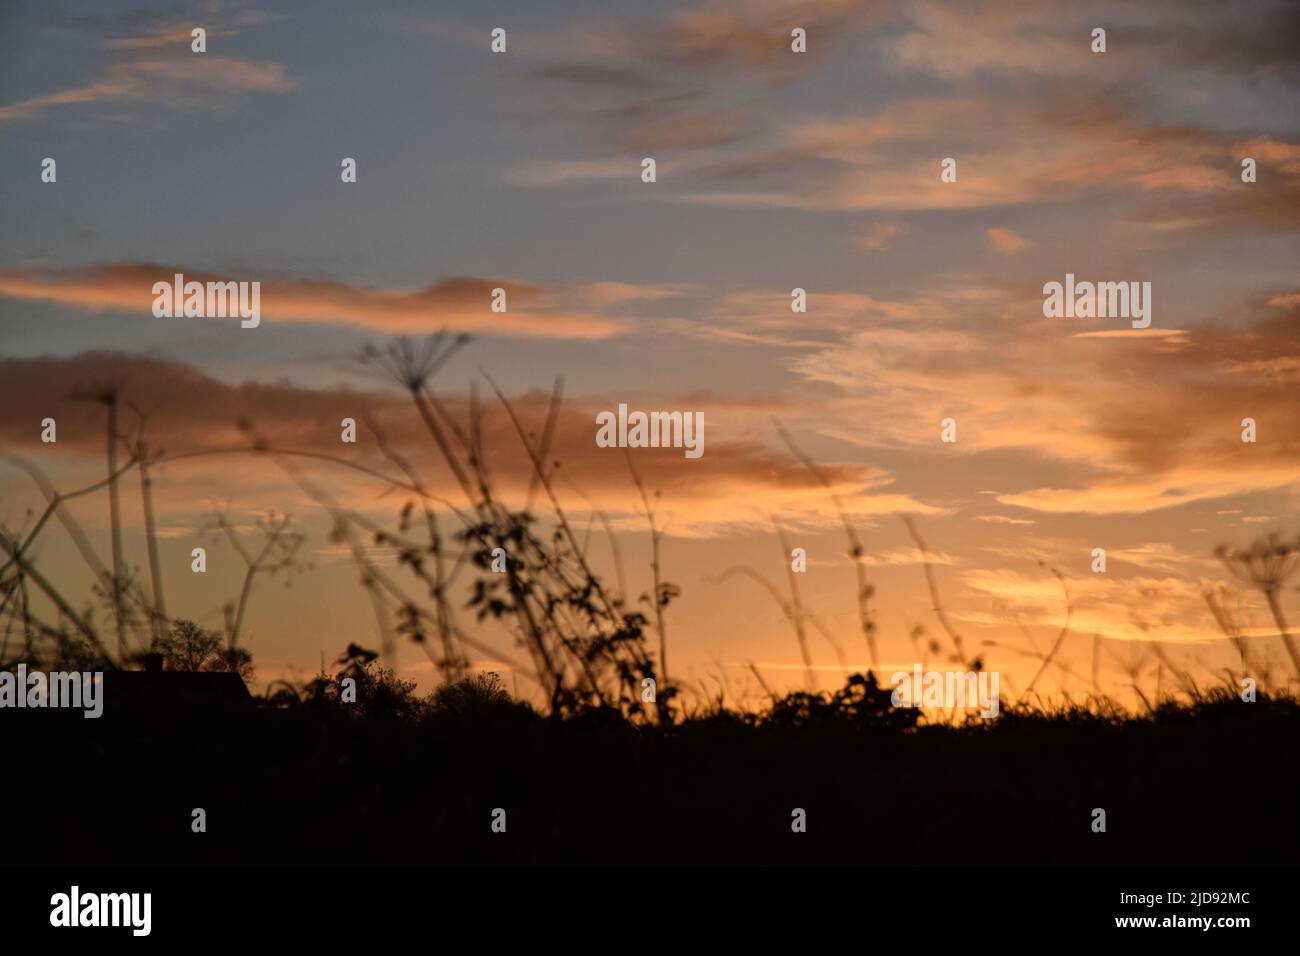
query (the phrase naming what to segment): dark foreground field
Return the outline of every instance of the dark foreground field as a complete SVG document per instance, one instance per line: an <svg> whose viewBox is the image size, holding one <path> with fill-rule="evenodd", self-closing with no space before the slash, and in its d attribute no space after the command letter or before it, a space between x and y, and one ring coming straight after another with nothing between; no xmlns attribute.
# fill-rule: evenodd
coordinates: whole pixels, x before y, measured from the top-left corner
<svg viewBox="0 0 1300 956"><path fill-rule="evenodd" d="M506 699L445 695L434 706L391 700L358 707L323 698L275 707L259 702L109 713L97 721L49 711L5 713L4 858L7 863L158 863L819 862L852 864L995 863L1287 863L1300 859L1300 816L1296 764L1300 707L1290 701L1218 699L1123 720L1081 714L1045 716L1006 711L995 721L963 728L909 727L911 717L861 696L862 683L834 705L793 697L761 718L718 713L659 729L598 711L556 721ZM807 833L791 832L793 809L807 811ZM191 811L206 810L207 832L191 832ZM1106 833L1092 832L1092 810L1106 810ZM506 833L491 830L494 808L506 810Z"/></svg>

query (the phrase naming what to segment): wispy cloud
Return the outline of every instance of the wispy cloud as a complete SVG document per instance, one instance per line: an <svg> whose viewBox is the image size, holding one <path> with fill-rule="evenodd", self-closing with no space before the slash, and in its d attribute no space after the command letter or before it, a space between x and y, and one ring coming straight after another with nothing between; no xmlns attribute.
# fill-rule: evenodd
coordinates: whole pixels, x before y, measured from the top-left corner
<svg viewBox="0 0 1300 956"><path fill-rule="evenodd" d="M35 119L61 107L103 104L120 113L121 105L150 105L174 108L199 107L218 110L231 108L249 93L289 93L299 87L299 81L289 74L284 64L268 61L256 61L211 50L202 54L191 52L191 24L162 23L135 35L104 40L102 46L111 51L112 57L96 76L79 85L23 99L0 107L0 123ZM236 18L227 28L207 24L208 39L214 42L237 35L242 26L261 21L259 16Z"/></svg>
<svg viewBox="0 0 1300 956"><path fill-rule="evenodd" d="M257 280L261 282L261 311L266 322L343 324L380 331L414 333L443 329L528 338L602 339L618 334L626 324L569 305L580 302L582 290L573 292L574 303L566 303L564 293L552 292L527 283L475 277L450 277L418 289L376 289L351 286L336 281L250 276L228 276L180 266L139 263L120 263L94 268L63 270L18 269L0 271L0 295L54 303L88 311L128 312L152 321L201 321L193 319L156 319L152 317L153 283L172 281L174 274L182 273L187 281ZM494 314L491 309L493 288L506 289L507 312ZM625 299L634 295L629 286L622 291Z"/></svg>
<svg viewBox="0 0 1300 956"><path fill-rule="evenodd" d="M1041 512L1129 513L1150 511L1235 493L1300 486L1300 412L1286 379L1243 376L1235 369L1257 359L1300 356L1300 330L1294 310L1256 302L1235 322L1202 322L1177 337L1077 338L1064 324L1039 318L995 321L977 316L999 315L997 304L949 303L952 318L918 327L897 321L853 334L846 345L801 355L791 365L810 380L835 386L844 396L841 402L826 405L841 420L835 434L877 448L937 449L939 421L950 416L958 422L958 443L948 447L953 455L1020 451L1044 463L1072 462L1077 470L1072 482L999 494L999 502ZM1251 416L1268 428L1268 440L1250 444L1240 441L1241 418ZM1136 375L1143 383L1141 407L1135 408L1132 387Z"/></svg>

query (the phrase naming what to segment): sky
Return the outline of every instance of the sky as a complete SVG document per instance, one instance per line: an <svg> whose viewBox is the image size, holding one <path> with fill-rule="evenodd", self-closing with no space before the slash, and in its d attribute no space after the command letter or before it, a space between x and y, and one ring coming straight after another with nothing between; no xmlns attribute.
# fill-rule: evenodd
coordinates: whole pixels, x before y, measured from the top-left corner
<svg viewBox="0 0 1300 956"><path fill-rule="evenodd" d="M1230 609L1260 676L1282 681L1294 673L1263 595L1231 577L1213 550L1300 532L1300 277L1300 7L1276 2L1083 3L712 0L702 3L7 3L0 13L0 519L10 533L29 531L46 500L19 459L70 491L104 476L105 410L73 395L110 381L149 416L149 440L172 454L241 444L246 420L273 443L383 466L370 416L453 496L408 400L355 359L365 345L448 330L473 337L437 376L437 392L464 414L469 385L494 380L537 428L556 376L565 383L554 448L564 506L592 536L591 559L612 582L618 572L596 511L609 519L631 601L650 588L649 537L623 450L597 447L595 414L618 408L703 412L705 455L637 448L632 460L660 503L664 576L683 590L666 614L672 676L705 694L755 695L755 667L771 687L800 687L805 669L785 611L741 565L785 588L790 560L776 529L808 554L798 585L821 687L873 662L857 625L856 572L831 495L780 439L777 422L819 467L861 538L884 671L941 661L947 641L906 516L926 543L936 591L952 625L1014 693L1025 688L1069 622L1041 692L1110 692L1131 703L1181 669L1204 684L1241 665L1205 600L1208 592ZM350 643L376 644L373 611L320 506L266 459L227 454L160 463L153 474L169 611L216 629L244 574L237 552L208 526L218 510L253 543L259 514L291 514L310 568L255 585L245 638L261 681L308 677ZM154 316L152 287L174 275L262 283L262 323ZM1151 283L1151 319L1045 317L1043 285L1078 280ZM32 551L36 565L86 603L96 572L63 525L51 524ZM310 473L361 513L392 523L403 502L383 482L319 461ZM529 477L509 420L489 402L484 429L501 488L522 501ZM97 492L66 505L100 558L108 553L107 496ZM463 615L485 648L475 666L508 672L514 637ZM123 499L128 564L146 565L139 490ZM437 676L421 650L405 645L389 663L427 689ZM1280 596L1283 612L1300 619L1294 578ZM191 548L209 548L209 572L190 573ZM340 422L362 421L356 445L340 444ZM58 442L41 442L43 418L56 418ZM507 289L507 312L490 310L492 289ZM791 311L793 289L807 290L807 312ZM493 28L506 30L506 52L491 51ZM206 30L206 53L190 49L195 27ZM356 160L356 182L341 181L343 159Z"/></svg>

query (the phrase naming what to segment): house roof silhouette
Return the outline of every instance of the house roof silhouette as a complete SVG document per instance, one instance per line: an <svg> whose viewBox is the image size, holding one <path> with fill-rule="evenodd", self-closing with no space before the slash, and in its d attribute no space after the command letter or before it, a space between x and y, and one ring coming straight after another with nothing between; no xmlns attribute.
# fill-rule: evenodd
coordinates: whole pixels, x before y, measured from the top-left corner
<svg viewBox="0 0 1300 956"><path fill-rule="evenodd" d="M254 700L242 678L234 672L183 671L165 671L151 668L144 670L121 670L106 672L103 678L104 716L125 713L158 717L167 715L190 716L207 711L251 707Z"/></svg>

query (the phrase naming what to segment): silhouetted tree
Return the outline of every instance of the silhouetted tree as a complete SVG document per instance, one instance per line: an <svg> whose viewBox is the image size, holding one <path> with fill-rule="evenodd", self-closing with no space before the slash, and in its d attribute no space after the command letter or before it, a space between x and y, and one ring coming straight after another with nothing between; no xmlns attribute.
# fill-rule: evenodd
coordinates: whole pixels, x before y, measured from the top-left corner
<svg viewBox="0 0 1300 956"><path fill-rule="evenodd" d="M172 625L170 632L155 642L154 651L162 655L164 668L173 671L207 671L234 672L246 681L251 680L254 671L251 653L244 649L224 647L221 637L214 631L205 630L192 621L178 618Z"/></svg>

